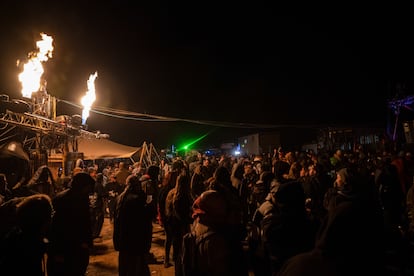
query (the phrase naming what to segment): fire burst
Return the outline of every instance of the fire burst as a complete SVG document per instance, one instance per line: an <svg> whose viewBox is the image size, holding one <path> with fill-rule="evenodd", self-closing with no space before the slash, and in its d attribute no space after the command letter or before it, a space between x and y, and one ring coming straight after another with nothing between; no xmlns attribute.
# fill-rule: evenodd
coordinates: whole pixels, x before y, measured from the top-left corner
<svg viewBox="0 0 414 276"><path fill-rule="evenodd" d="M82 104L84 108L82 112L82 124L85 124L87 119L89 116L89 112L93 103L94 102L96 98L95 91L95 86L94 82L97 77L97 72L93 73L95 74L91 74L87 82L88 91L87 91L85 96L81 98L81 104Z"/></svg>
<svg viewBox="0 0 414 276"><path fill-rule="evenodd" d="M28 55L29 60L23 67L23 72L19 74L18 78L22 85L22 96L27 98L31 98L32 93L40 90L41 84L41 78L44 71L42 63L46 61L50 58L52 58L52 52L54 48L52 44L54 39L46 34L41 33L42 40L35 42L38 49L36 52L30 52Z"/></svg>

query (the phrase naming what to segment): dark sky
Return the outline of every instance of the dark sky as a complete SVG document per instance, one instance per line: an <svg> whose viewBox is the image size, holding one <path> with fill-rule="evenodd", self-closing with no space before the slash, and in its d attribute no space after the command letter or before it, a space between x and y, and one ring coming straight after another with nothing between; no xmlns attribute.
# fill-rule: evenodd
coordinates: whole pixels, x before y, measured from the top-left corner
<svg viewBox="0 0 414 276"><path fill-rule="evenodd" d="M412 94L414 70L413 18L396 11L375 12L338 9L326 10L314 9L286 10L257 1L247 3L219 1L111 1L55 1L51 3L34 1L1 1L0 91L12 98L20 98L20 82L16 79L20 69L16 65L16 59L24 60L27 54L35 49L35 44L43 31L54 38L53 58L44 64L48 93L58 98L78 103L86 90L86 82L91 73L99 72L95 82L97 99L94 105L141 113L192 120L274 125L345 124L385 125L387 118L387 101L398 93ZM210 133L203 142L213 144L254 130L239 128L219 128L213 125L201 125L192 123L146 122L114 118L92 113L88 120L88 129L108 133L114 141L135 146L145 141L154 143L155 147L163 147ZM62 107L61 112L78 112Z"/></svg>

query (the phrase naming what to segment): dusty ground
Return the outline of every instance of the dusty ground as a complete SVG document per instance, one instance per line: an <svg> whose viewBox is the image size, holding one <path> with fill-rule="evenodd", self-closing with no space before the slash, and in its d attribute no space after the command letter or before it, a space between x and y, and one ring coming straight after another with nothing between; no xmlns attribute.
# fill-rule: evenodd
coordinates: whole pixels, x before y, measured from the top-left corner
<svg viewBox="0 0 414 276"><path fill-rule="evenodd" d="M112 224L110 224L109 219L105 217L104 225L101 234L103 239L94 241L94 249L92 254L90 257L90 263L88 269L88 276L109 276L118 275L118 252L114 251L112 240ZM174 276L174 267L164 268L163 261L164 249L163 244L165 238L163 228L157 224L154 224L152 246L151 251L154 255L156 259L156 263L150 265L151 275L158 276Z"/></svg>

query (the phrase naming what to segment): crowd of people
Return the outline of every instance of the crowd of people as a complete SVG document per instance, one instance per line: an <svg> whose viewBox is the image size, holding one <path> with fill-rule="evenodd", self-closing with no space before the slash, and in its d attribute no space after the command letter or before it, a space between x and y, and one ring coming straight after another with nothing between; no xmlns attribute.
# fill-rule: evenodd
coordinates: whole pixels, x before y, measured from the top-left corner
<svg viewBox="0 0 414 276"><path fill-rule="evenodd" d="M410 152L365 152L361 147L349 152L339 149L333 152L288 151L278 148L271 153L251 156L208 156L201 153L179 157L146 167L141 164L122 161L104 165L78 159L70 175L57 178L46 165L40 166L29 181L10 186L6 174L0 174L0 268L7 275L86 275L94 240L100 238L104 217L108 217L113 226L113 248L119 252L118 263L119 275L149 275L153 223L158 223L165 230L164 267L174 266L175 275L322 275L348 275L352 273L382 275L414 275L414 267L409 258L414 255L414 161ZM196 249L190 249L193 236Z"/></svg>

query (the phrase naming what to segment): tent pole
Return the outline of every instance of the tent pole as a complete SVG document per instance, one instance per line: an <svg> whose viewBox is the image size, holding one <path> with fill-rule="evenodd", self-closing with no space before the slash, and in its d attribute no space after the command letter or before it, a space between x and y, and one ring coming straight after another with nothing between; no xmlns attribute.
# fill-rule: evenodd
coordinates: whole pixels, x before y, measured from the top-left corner
<svg viewBox="0 0 414 276"><path fill-rule="evenodd" d="M146 142L144 141L142 148L140 159L140 163L142 164L144 153L144 152L146 149Z"/></svg>

